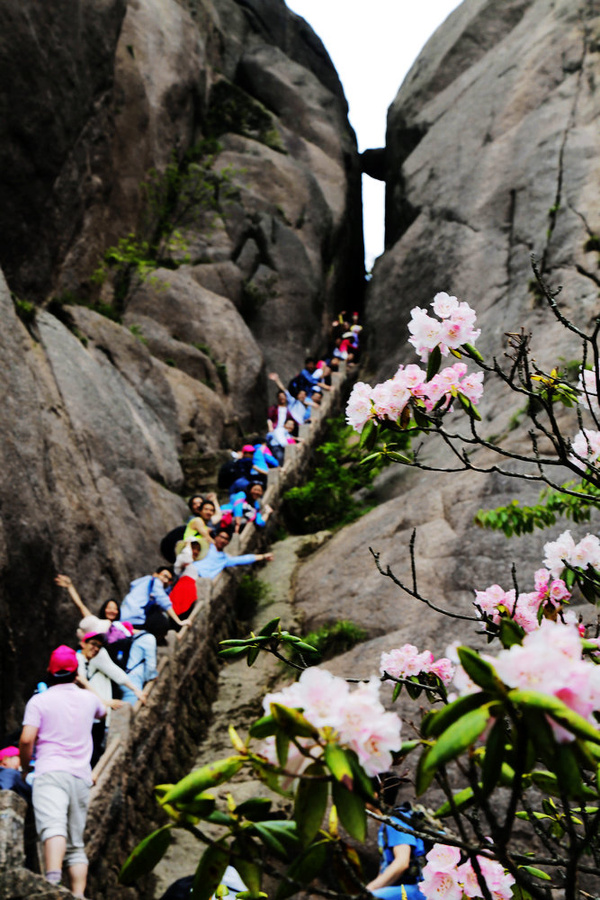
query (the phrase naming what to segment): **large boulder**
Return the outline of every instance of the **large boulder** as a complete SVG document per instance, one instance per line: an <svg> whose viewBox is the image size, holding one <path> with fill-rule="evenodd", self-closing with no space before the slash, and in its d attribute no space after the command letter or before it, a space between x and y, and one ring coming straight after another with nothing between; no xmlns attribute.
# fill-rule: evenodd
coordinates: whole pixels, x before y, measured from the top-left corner
<svg viewBox="0 0 600 900"><path fill-rule="evenodd" d="M488 0L466 0L435 33L407 76L388 114L386 252L376 264L366 311L377 376L387 376L398 362L407 360L406 325L411 307L428 303L438 290L447 290L476 307L483 330L484 349L497 353L502 349L503 333L527 323L546 328L536 293L530 289L530 253L534 253L551 283L564 285L561 300L580 324L586 325L596 311L598 289L597 258L586 243L597 228L600 192L596 151L600 128L600 105L594 83L598 66L598 10L592 5L581 11L567 0L552 5L542 0L518 0L500 5ZM542 351L546 361L562 353L560 329L545 333Z"/></svg>

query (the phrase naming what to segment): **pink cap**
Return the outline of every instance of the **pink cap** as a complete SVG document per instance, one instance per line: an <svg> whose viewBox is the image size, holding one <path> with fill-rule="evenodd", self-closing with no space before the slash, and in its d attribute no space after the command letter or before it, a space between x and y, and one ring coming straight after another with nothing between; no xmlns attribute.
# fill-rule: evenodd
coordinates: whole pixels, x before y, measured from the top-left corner
<svg viewBox="0 0 600 900"><path fill-rule="evenodd" d="M90 631L83 635L82 641L85 642L94 638L99 639L103 644L105 639L105 634L97 631Z"/></svg>
<svg viewBox="0 0 600 900"><path fill-rule="evenodd" d="M0 750L0 761L6 758L12 757L19 756L19 751L18 747L14 746L9 746Z"/></svg>
<svg viewBox="0 0 600 900"><path fill-rule="evenodd" d="M132 624L130 622L124 621L120 623L127 629L127 631L131 634L129 635L133 635L134 628Z"/></svg>
<svg viewBox="0 0 600 900"><path fill-rule="evenodd" d="M253 445L247 444L242 447L242 451L243 453L247 452L251 452L253 453L255 449Z"/></svg>
<svg viewBox="0 0 600 900"><path fill-rule="evenodd" d="M76 653L73 649L65 645L61 645L55 649L51 655L48 668L49 673L54 675L60 672L72 672L77 670L78 666L78 661Z"/></svg>

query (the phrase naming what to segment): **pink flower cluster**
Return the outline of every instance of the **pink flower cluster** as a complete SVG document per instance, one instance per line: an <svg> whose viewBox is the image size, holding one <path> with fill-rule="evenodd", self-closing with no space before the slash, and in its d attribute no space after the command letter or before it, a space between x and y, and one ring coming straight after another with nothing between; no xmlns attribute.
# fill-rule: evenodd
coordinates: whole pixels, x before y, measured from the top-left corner
<svg viewBox="0 0 600 900"><path fill-rule="evenodd" d="M352 691L345 680L317 667L311 667L303 672L299 680L278 692L266 695L263 701L264 712L269 713L271 702L302 711L305 717L318 729L329 728L335 732L339 743L355 751L362 766L369 776L378 774L388 769L392 763L392 752L400 748L401 720L394 712L386 712L379 699L380 680L374 675L369 682L360 684ZM311 756L306 756L292 746L286 769L298 775L311 761L321 755L323 749L318 742L310 738L301 738L300 742ZM264 753L272 762L276 762L274 739L267 739L264 745Z"/></svg>
<svg viewBox="0 0 600 900"><path fill-rule="evenodd" d="M495 671L508 687L534 690L557 697L569 707L592 723L596 724L593 712L600 709L600 667L582 657L582 643L577 627L549 620L543 620L539 629L526 635L521 646L516 644L500 652L494 662ZM573 735L549 718L549 722L557 740L562 743L574 740Z"/></svg>
<svg viewBox="0 0 600 900"><path fill-rule="evenodd" d="M600 458L600 431L584 429L579 431L571 443L571 447L574 452L570 457L570 461L581 468L585 467L582 459L595 464Z"/></svg>
<svg viewBox="0 0 600 900"><path fill-rule="evenodd" d="M471 898L481 898L483 894L470 859L460 865L461 852L458 848L436 843L426 856L427 862L423 870L423 882L419 884L419 888L428 900L460 900L464 897ZM477 861L493 900L510 900L515 879L496 861L477 855Z"/></svg>
<svg viewBox="0 0 600 900"><path fill-rule="evenodd" d="M556 608L563 602L569 599L571 595L565 583L560 579L550 579L550 572L546 569L540 569L535 574L535 590L527 593L520 593L515 603L515 589L506 591L498 584L491 585L484 591L475 591L476 598L474 604L481 614L487 614L495 624L499 623L503 613L502 606L511 618L527 632L531 632L539 627L538 618L540 607L549 603Z"/></svg>
<svg viewBox="0 0 600 900"><path fill-rule="evenodd" d="M467 343L473 344L481 334L480 329L475 329L476 314L466 302L459 302L457 298L443 292L436 294L431 305L435 313L442 321L432 318L423 308L415 307L411 312L412 317L408 327L411 334L409 341L414 347L421 360L426 361L432 350L438 345L443 355L447 355L450 349L457 349Z"/></svg>
<svg viewBox="0 0 600 900"><path fill-rule="evenodd" d="M599 412L598 404L596 380L596 374L594 370L583 369L580 373L577 388L580 392L579 401L582 406L587 409L592 409L596 412Z"/></svg>
<svg viewBox="0 0 600 900"><path fill-rule="evenodd" d="M433 674L440 678L444 685L448 685L452 680L454 673L454 668L450 660L444 657L436 660L430 651L419 652L414 645L407 643L401 647L382 653L380 664L380 671L382 675L386 673L395 678L408 678L422 674Z"/></svg>
<svg viewBox="0 0 600 900"><path fill-rule="evenodd" d="M569 530L560 535L556 541L545 543L544 548L545 555L544 564L549 570L552 576L557 577L565 569L565 562L574 567L584 569L590 564L594 569L600 570L600 541L597 536L589 533L576 544Z"/></svg>
<svg viewBox="0 0 600 900"><path fill-rule="evenodd" d="M474 404L478 403L483 393L483 372L467 375L467 366L463 363L457 362L452 366L444 368L427 383L426 372L416 365L400 366L394 377L373 387L361 381L354 386L346 408L346 420L359 434L369 419L397 421L412 397L420 400L428 411L433 410L437 403L445 398L444 408L449 408L453 398L460 392Z"/></svg>

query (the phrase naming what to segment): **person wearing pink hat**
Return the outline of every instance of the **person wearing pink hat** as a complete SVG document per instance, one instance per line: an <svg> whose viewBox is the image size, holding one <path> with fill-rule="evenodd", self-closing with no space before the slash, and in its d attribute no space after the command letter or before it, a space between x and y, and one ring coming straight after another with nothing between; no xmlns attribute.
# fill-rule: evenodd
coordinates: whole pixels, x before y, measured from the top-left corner
<svg viewBox="0 0 600 900"><path fill-rule="evenodd" d="M46 880L55 885L61 883L63 863L67 866L72 892L77 897L83 897L87 880L88 864L83 840L91 782L92 724L106 715L105 707L94 694L75 686L78 667L77 655L72 648L62 645L53 650L49 663L49 690L32 697L26 705L19 748L23 777L27 775L34 749L36 753L35 774L32 799L38 838L42 842Z"/></svg>
<svg viewBox="0 0 600 900"><path fill-rule="evenodd" d="M0 790L12 790L29 801L31 800L31 789L29 785L25 783L21 775L20 769L19 748L15 746L8 746L0 749Z"/></svg>

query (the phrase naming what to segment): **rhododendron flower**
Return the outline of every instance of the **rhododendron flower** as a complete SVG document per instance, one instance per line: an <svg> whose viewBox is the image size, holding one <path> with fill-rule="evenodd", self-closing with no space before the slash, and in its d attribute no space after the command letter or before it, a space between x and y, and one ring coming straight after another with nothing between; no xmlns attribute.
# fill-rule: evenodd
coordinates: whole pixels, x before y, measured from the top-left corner
<svg viewBox="0 0 600 900"><path fill-rule="evenodd" d="M576 627L544 619L539 629L525 636L522 645L513 645L507 650L501 651L493 663L498 675L508 687L536 690L559 698L568 706L594 724L593 711L600 709L600 671L594 663L582 658L582 648L580 636ZM560 742L572 741L575 737L548 717L549 722L556 738Z"/></svg>
<svg viewBox="0 0 600 900"><path fill-rule="evenodd" d="M412 318L408 325L408 329L412 336L409 341L414 347L422 361L426 361L430 352L441 343L442 333L442 324L437 320L429 316L427 312L419 307L415 307L411 312ZM441 351L447 355L447 347Z"/></svg>
<svg viewBox="0 0 600 900"><path fill-rule="evenodd" d="M593 406L594 411L598 412L598 404L596 378L596 374L594 370L589 370L585 369L580 372L577 388L580 392L579 397L579 402L585 408L590 410Z"/></svg>
<svg viewBox="0 0 600 900"><path fill-rule="evenodd" d="M572 449L576 455L570 455L569 460L581 468L585 468L585 463L581 460L586 460L592 463L596 463L600 457L600 432L596 430L592 430L584 429L583 431L579 431L571 443Z"/></svg>
<svg viewBox="0 0 600 900"><path fill-rule="evenodd" d="M572 566L584 569L589 565L600 570L600 541L596 535L588 534L576 545L569 531L565 531L555 542L548 542L544 547L545 556L544 563L550 570L553 577L557 577L563 570L566 562Z"/></svg>
<svg viewBox="0 0 600 900"><path fill-rule="evenodd" d="M358 382L353 388L346 409L346 421L351 426L359 433L361 433L366 422L373 417L371 394L372 390L371 386L362 382Z"/></svg>
<svg viewBox="0 0 600 900"><path fill-rule="evenodd" d="M444 684L449 684L453 676L453 667L450 659L442 658L436 661L430 651L419 652L415 646L407 643L401 647L382 653L380 664L380 671L382 675L386 673L395 678L408 678L422 674L433 674L440 678Z"/></svg>
<svg viewBox="0 0 600 900"><path fill-rule="evenodd" d="M454 311L458 308L458 299L454 296L450 296L445 292L438 292L435 296L431 305L436 315L443 319L450 317Z"/></svg>
<svg viewBox="0 0 600 900"><path fill-rule="evenodd" d="M426 381L426 372L414 363L406 366L400 365L393 379L401 384L413 393L415 389L419 387L422 383Z"/></svg>
<svg viewBox="0 0 600 900"><path fill-rule="evenodd" d="M360 684L353 692L345 680L333 675L326 670L312 667L303 672L298 681L276 693L267 694L263 701L264 712L269 713L272 703L301 710L306 718L318 729L333 729L339 743L355 751L361 764L368 775L375 775L389 768L392 763L392 752L398 750L401 744L400 738L401 722L396 714L385 710L379 699L379 681L375 675L368 683ZM322 751L319 743L311 738L302 738L298 741L315 759ZM287 771L298 775L311 760L302 756L304 762L296 760L296 754L291 754L291 763L286 764ZM277 761L275 742L268 739L263 744L263 753L272 763Z"/></svg>
<svg viewBox="0 0 600 900"><path fill-rule="evenodd" d="M484 896L470 859L459 866L461 854L457 848L436 844L427 855L427 863L423 870L423 881L419 886L422 892L428 900L447 898L476 898ZM477 856L477 862L486 885L494 900L510 900L515 880L513 876L506 872L500 863L482 856Z"/></svg>
<svg viewBox="0 0 600 900"><path fill-rule="evenodd" d="M570 556L574 549L575 543L571 535L570 531L567 530L560 535L556 541L546 543L544 546L544 564L550 571L553 577L557 577L563 570L565 566L564 562L570 560Z"/></svg>

